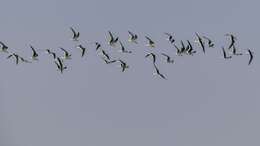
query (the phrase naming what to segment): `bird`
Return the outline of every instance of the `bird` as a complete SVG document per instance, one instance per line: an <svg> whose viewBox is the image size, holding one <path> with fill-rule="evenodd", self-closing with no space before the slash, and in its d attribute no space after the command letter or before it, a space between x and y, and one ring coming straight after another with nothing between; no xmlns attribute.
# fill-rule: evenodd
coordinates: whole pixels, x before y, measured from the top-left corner
<svg viewBox="0 0 260 146"><path fill-rule="evenodd" d="M115 46L115 44L118 40L118 37L115 38L115 40L111 32L109 31L108 31L110 38L109 42L107 43L111 46Z"/></svg>
<svg viewBox="0 0 260 146"><path fill-rule="evenodd" d="M184 44L182 40L181 41L181 47L180 52L183 53L185 52L185 48L186 49Z"/></svg>
<svg viewBox="0 0 260 146"><path fill-rule="evenodd" d="M10 54L7 58L8 59L12 57L15 57L16 61L16 65L18 65L19 61L19 55L15 53Z"/></svg>
<svg viewBox="0 0 260 146"><path fill-rule="evenodd" d="M174 63L174 60L173 59L171 60L170 56L166 55L168 54L162 53L160 54L166 57L166 62L169 63Z"/></svg>
<svg viewBox="0 0 260 146"><path fill-rule="evenodd" d="M57 57L57 58L54 62L59 70L60 70L60 71L62 74L64 70L68 68L67 67L63 65L63 62L61 58Z"/></svg>
<svg viewBox="0 0 260 146"><path fill-rule="evenodd" d="M94 42L94 44L96 47L96 52L101 46L102 45L98 42Z"/></svg>
<svg viewBox="0 0 260 146"><path fill-rule="evenodd" d="M3 52L8 53L7 48L8 50L8 46L6 46L1 40L0 43L1 47L2 45L1 49Z"/></svg>
<svg viewBox="0 0 260 146"><path fill-rule="evenodd" d="M159 75L162 79L166 79L166 77L162 74L159 72L159 70L155 64L154 65L155 70L154 75Z"/></svg>
<svg viewBox="0 0 260 146"><path fill-rule="evenodd" d="M130 67L123 61L119 59L118 61L120 62L120 67L122 68L122 72L126 71L124 70Z"/></svg>
<svg viewBox="0 0 260 146"><path fill-rule="evenodd" d="M38 56L39 56L37 52L36 51L33 46L30 45L30 47L32 50L33 54L31 58L33 60L38 60Z"/></svg>
<svg viewBox="0 0 260 146"><path fill-rule="evenodd" d="M163 33L168 36L167 39L170 43L174 43L176 41L172 38L174 37L169 33L165 33L167 32Z"/></svg>
<svg viewBox="0 0 260 146"><path fill-rule="evenodd" d="M72 41L73 40L74 41L78 41L78 39L80 35L80 33L75 31L71 26L70 28L73 33Z"/></svg>
<svg viewBox="0 0 260 146"><path fill-rule="evenodd" d="M83 57L85 53L86 49L86 48L81 45L78 45L77 48L80 48L82 52L81 57Z"/></svg>
<svg viewBox="0 0 260 146"><path fill-rule="evenodd" d="M194 42L196 42L199 43L202 48L204 55L205 53L205 47L201 37L195 32L196 36L197 36L198 40Z"/></svg>
<svg viewBox="0 0 260 146"><path fill-rule="evenodd" d="M103 56L104 56L109 60L110 60L110 56L103 50L102 51Z"/></svg>
<svg viewBox="0 0 260 146"><path fill-rule="evenodd" d="M149 47L154 47L154 42L147 36L144 37L148 40L148 43L145 45Z"/></svg>
<svg viewBox="0 0 260 146"><path fill-rule="evenodd" d="M242 53L238 53L237 54L235 45L233 45L232 50L232 54L237 56L244 55Z"/></svg>
<svg viewBox="0 0 260 146"><path fill-rule="evenodd" d="M106 65L107 64L111 64L116 62L118 60L113 60L109 61L104 58L102 58Z"/></svg>
<svg viewBox="0 0 260 146"><path fill-rule="evenodd" d="M130 31L128 31L130 37L131 38L127 41L132 42L137 44L137 41L136 41L138 37L138 36Z"/></svg>
<svg viewBox="0 0 260 146"><path fill-rule="evenodd" d="M176 55L178 56L182 56L182 54L179 48L174 44L174 46L176 49Z"/></svg>
<svg viewBox="0 0 260 146"><path fill-rule="evenodd" d="M121 47L120 52L123 53L133 53L131 51L127 51L123 45L121 41L119 41L120 45L120 49Z"/></svg>
<svg viewBox="0 0 260 146"><path fill-rule="evenodd" d="M49 49L46 49L46 53L53 56L54 59L56 59L56 54Z"/></svg>
<svg viewBox="0 0 260 146"><path fill-rule="evenodd" d="M250 57L249 60L248 65L250 65L253 59L253 52L249 49L247 49L247 51Z"/></svg>
<svg viewBox="0 0 260 146"><path fill-rule="evenodd" d="M207 40L207 43L209 48L213 48L214 46L213 42L212 41L212 40L205 36L202 37Z"/></svg>
<svg viewBox="0 0 260 146"><path fill-rule="evenodd" d="M195 52L197 51L193 50L193 48L189 40L187 40L188 43L187 48L189 49L186 49L186 54L188 55L192 55L193 57L193 54L197 53Z"/></svg>
<svg viewBox="0 0 260 146"><path fill-rule="evenodd" d="M231 56L227 56L225 50L223 46L222 49L224 59L231 59L233 57Z"/></svg>
<svg viewBox="0 0 260 146"><path fill-rule="evenodd" d="M233 47L235 43L235 39L236 41L237 39L234 35L230 34L225 34L225 36L230 36L231 43L230 44L228 48L229 49L231 49L232 45Z"/></svg>
<svg viewBox="0 0 260 146"><path fill-rule="evenodd" d="M150 56L152 56L153 62L154 65L156 61L156 55L153 53L149 53L145 55L146 58Z"/></svg>
<svg viewBox="0 0 260 146"><path fill-rule="evenodd" d="M60 48L64 53L64 54L63 58L69 60L71 59L71 54L67 53L69 52L64 49L65 48L60 47Z"/></svg>

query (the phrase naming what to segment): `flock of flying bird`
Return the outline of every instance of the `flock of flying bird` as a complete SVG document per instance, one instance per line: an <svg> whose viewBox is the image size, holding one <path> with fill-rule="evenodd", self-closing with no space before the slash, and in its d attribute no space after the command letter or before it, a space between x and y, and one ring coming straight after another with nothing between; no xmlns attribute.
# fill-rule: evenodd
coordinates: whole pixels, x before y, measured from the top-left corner
<svg viewBox="0 0 260 146"><path fill-rule="evenodd" d="M168 33L164 33L166 37L168 42L173 45L176 49L176 55L181 56L185 54L193 56L197 51L193 49L191 42L187 39L187 46L181 39L181 45L179 48L176 44L176 41L172 34ZM3 52L8 54L7 59L11 58L15 58L15 63L17 64L21 61L26 63L30 63L33 61L38 60L39 55L34 47L30 45L32 52L31 60L27 60L16 53L10 53L8 50L8 46L1 41L0 40L0 45ZM58 57L55 52L51 51L50 49L46 49L45 52L50 55L51 55L58 70L62 73L68 67L64 65L64 60L71 60L71 55L68 51L61 47L59 49L64 53L64 57ZM94 43L96 51L101 50L103 60L106 64L110 64L119 62L123 73L130 66L121 59L113 60L111 58L105 50L101 49L101 43L96 42ZM197 40L194 41L201 47L203 54L206 48L214 48L214 44L212 40L205 36L201 36L197 33L195 33ZM119 39L119 37L114 37L110 30L108 31L109 37L108 45L114 47L119 41L120 49L120 53L132 53L132 51L126 50L123 44ZM234 35L230 34L226 34L224 35L230 38L230 45L228 46L228 50L232 49L231 50L232 55L239 56L243 55L243 53L237 53L237 50L235 46L237 39ZM157 75L163 79L167 78L160 72L156 64L156 59L158 55L152 52L145 55L145 58L151 57L152 59L153 66L155 70L154 74ZM137 39L138 41L138 35L130 31L128 31L130 37L128 41L132 43L138 44ZM79 39L80 33L76 31L70 26L70 30L72 31L73 35L71 40L77 42ZM147 43L145 46L153 48L155 47L154 42L149 36L145 36ZM85 47L80 44L76 46L81 50L81 57L84 57L86 51L86 47ZM248 65L250 65L253 59L253 52L248 48L246 54L250 55L249 56L249 60ZM164 53L160 54L165 57L167 63L174 63L174 60L168 55ZM226 48L222 47L223 59L230 59L233 57L227 54L225 49Z"/></svg>

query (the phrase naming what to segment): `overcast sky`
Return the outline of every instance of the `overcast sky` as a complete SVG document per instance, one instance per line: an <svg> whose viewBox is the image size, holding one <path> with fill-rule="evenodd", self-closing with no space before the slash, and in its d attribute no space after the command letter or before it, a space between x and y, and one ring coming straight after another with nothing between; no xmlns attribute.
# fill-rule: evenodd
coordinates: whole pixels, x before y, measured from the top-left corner
<svg viewBox="0 0 260 146"><path fill-rule="evenodd" d="M143 0L132 0L128 1L118 0L75 0L71 1L53 0L2 0L0 12L0 40L7 44L11 52L16 52L28 58L32 55L29 45L33 45L40 54L39 60L30 64L21 63L16 66L13 59L7 60L7 53L0 53L1 74L0 79L0 146L6 146L159 146L234 146L259 146L260 116L260 91L259 44L258 46L260 32L259 9L260 2L252 0L247 1L237 0L163 0L159 1ZM235 56L230 60L223 60L221 52L221 46L227 47L230 43L228 38L223 35L227 33L231 33L238 37L237 45L238 51L244 53L248 47L254 52L255 57L251 65L247 66L249 55ZM189 40L193 42L194 48L198 53L194 56L176 56L174 47L167 42L164 32L173 33L178 46L181 40ZM49 48L61 55L63 54L57 47L65 47L72 55L72 60L65 62L68 68L62 75L57 70L51 57L44 53L45 49ZM99 41L112 58L125 60L130 67L123 74L117 64L105 65L93 45L94 41ZM157 54L164 52L172 56L175 64L166 64L162 56L158 57L157 66L168 79L163 80L153 75L154 69L150 58L144 58L145 54L152 51ZM216 48L207 49L205 56L198 45L194 43L196 31L213 39ZM133 53L123 55L118 52L119 46L113 48L108 46L108 33L110 29ZM70 26L81 32L79 42L71 41ZM138 44L132 44L128 42L128 30L138 34ZM155 49L145 47L145 34L155 41ZM85 57L81 58L80 50L74 47L80 43L87 48Z"/></svg>

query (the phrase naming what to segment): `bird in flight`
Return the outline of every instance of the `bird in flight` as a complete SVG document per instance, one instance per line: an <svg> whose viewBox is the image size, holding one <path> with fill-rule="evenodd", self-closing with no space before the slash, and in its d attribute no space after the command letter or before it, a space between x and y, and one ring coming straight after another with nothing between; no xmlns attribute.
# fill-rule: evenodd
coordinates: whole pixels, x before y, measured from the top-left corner
<svg viewBox="0 0 260 146"><path fill-rule="evenodd" d="M235 43L235 39L236 41L237 39L234 35L230 34L225 34L225 36L230 36L231 43L230 44L228 48L229 49L231 49L232 45L233 47Z"/></svg>
<svg viewBox="0 0 260 146"><path fill-rule="evenodd" d="M57 57L56 61L53 62L56 64L56 65L58 69L58 71L59 69L62 74L64 70L68 68L67 67L63 65L63 62L61 58Z"/></svg>
<svg viewBox="0 0 260 146"><path fill-rule="evenodd" d="M166 55L168 54L162 53L160 54L166 57L166 62L169 63L174 63L174 60L169 57L171 56Z"/></svg>
<svg viewBox="0 0 260 146"><path fill-rule="evenodd" d="M174 46L176 49L176 55L178 56L182 56L182 54L179 48L174 44Z"/></svg>
<svg viewBox="0 0 260 146"><path fill-rule="evenodd" d="M78 45L77 48L80 48L82 52L81 57L83 57L85 53L86 49L86 48L81 45Z"/></svg>
<svg viewBox="0 0 260 146"><path fill-rule="evenodd" d="M231 56L227 56L225 51L224 47L222 47L222 51L224 59L231 59L233 57Z"/></svg>
<svg viewBox="0 0 260 146"><path fill-rule="evenodd" d="M152 56L153 64L155 64L156 60L156 55L153 53L149 53L145 55L146 58L150 56Z"/></svg>
<svg viewBox="0 0 260 146"><path fill-rule="evenodd" d="M8 53L7 49L9 48L1 41L0 42L1 47L2 45L1 49L3 52Z"/></svg>
<svg viewBox="0 0 260 146"><path fill-rule="evenodd" d="M101 46L101 44L97 42L94 42L94 44L96 47L96 52Z"/></svg>
<svg viewBox="0 0 260 146"><path fill-rule="evenodd" d="M249 60L248 65L250 65L253 59L253 52L249 49L247 49L247 51L250 57Z"/></svg>
<svg viewBox="0 0 260 146"><path fill-rule="evenodd" d="M71 54L67 53L69 52L64 49L65 48L60 47L60 48L64 53L64 54L63 58L69 60L71 59Z"/></svg>
<svg viewBox="0 0 260 146"><path fill-rule="evenodd" d="M202 48L204 55L205 53L205 47L201 37L196 33L195 33L198 39L199 40L194 41L198 43L199 43Z"/></svg>
<svg viewBox="0 0 260 146"><path fill-rule="evenodd" d="M244 55L242 53L238 53L237 54L235 45L233 45L232 50L232 54L237 56Z"/></svg>
<svg viewBox="0 0 260 146"><path fill-rule="evenodd" d="M202 37L207 40L207 43L209 48L213 48L214 46L213 42L212 41L212 40L205 36Z"/></svg>
<svg viewBox="0 0 260 146"><path fill-rule="evenodd" d="M188 44L186 48L186 54L188 55L192 55L193 57L193 54L197 53L195 52L197 51L193 50L193 48L189 40L187 40Z"/></svg>
<svg viewBox="0 0 260 146"><path fill-rule="evenodd" d="M118 60L110 60L112 61L107 60L104 58L102 58L106 65L107 64L111 64L116 62Z"/></svg>
<svg viewBox="0 0 260 146"><path fill-rule="evenodd" d="M31 50L32 48L33 55L31 57L32 60L38 60L38 56L39 56L37 52L36 51L33 46L30 45Z"/></svg>
<svg viewBox="0 0 260 146"><path fill-rule="evenodd" d="M56 54L49 49L46 49L46 53L53 56L54 59L56 59Z"/></svg>
<svg viewBox="0 0 260 146"><path fill-rule="evenodd" d="M80 33L75 31L71 26L70 28L73 33L72 41L73 40L74 41L78 41L78 39L80 35Z"/></svg>
<svg viewBox="0 0 260 146"><path fill-rule="evenodd" d="M114 38L111 32L109 30L108 32L110 37L110 41L107 43L111 46L115 46L115 44L118 40L118 37Z"/></svg>
<svg viewBox="0 0 260 146"><path fill-rule="evenodd" d="M154 75L159 75L162 79L166 79L166 77L162 74L160 72L156 65L154 63L154 66L155 70Z"/></svg>
<svg viewBox="0 0 260 146"><path fill-rule="evenodd" d="M137 44L137 41L136 41L138 37L138 36L130 31L128 31L130 37L131 38L127 41L132 42Z"/></svg>
<svg viewBox="0 0 260 146"><path fill-rule="evenodd" d="M154 42L147 36L144 37L147 39L148 43L145 45L149 47L154 47Z"/></svg>
<svg viewBox="0 0 260 146"><path fill-rule="evenodd" d="M172 38L174 37L169 33L165 33L163 34L167 35L167 39L170 43L174 43L176 41Z"/></svg>
<svg viewBox="0 0 260 146"><path fill-rule="evenodd" d="M26 60L18 55L19 54L14 53L10 54L7 58L8 59L12 57L15 57L16 61L16 65L18 65L19 61L20 58L22 60L20 61L27 63L32 63L30 61Z"/></svg>
<svg viewBox="0 0 260 146"><path fill-rule="evenodd" d="M103 50L102 51L103 56L107 58L109 60L110 60L110 56Z"/></svg>
<svg viewBox="0 0 260 146"><path fill-rule="evenodd" d="M119 41L120 45L120 49L121 47L120 52L123 53L133 53L131 51L127 51L123 45L121 41Z"/></svg>
<svg viewBox="0 0 260 146"><path fill-rule="evenodd" d="M124 70L130 67L123 61L119 59L118 61L120 62L120 67L122 68L122 72L126 71Z"/></svg>

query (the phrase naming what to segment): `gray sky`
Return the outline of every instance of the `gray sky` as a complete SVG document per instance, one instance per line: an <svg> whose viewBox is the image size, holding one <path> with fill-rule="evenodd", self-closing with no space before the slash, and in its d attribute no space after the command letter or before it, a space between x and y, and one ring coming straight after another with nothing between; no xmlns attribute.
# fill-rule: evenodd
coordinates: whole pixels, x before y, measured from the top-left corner
<svg viewBox="0 0 260 146"><path fill-rule="evenodd" d="M259 145L260 120L259 115L260 108L259 73L258 41L260 32L258 16L259 15L259 1L225 0L200 0L192 1L184 0L144 1L134 0L129 1L115 0L76 0L72 1L52 0L39 1L33 0L2 0L0 12L1 21L0 26L0 39L8 45L10 49L26 57L31 56L30 44L36 47L41 55L38 63L14 65L14 60L5 60L6 54L0 53L1 74L0 79L0 145L7 146L91 146L171 146L175 145L182 146L212 146L227 145L232 146ZM194 56L175 57L175 50L165 39L164 32L172 32L176 38L178 45L180 40L195 40L194 32L209 36L216 44L215 48L206 50L206 55L203 55L199 46L194 44L195 48L199 53ZM157 43L153 51L157 53L164 52L172 55L176 63L170 65L163 62L162 57L157 61L161 72L168 76L166 81L152 75L154 71L150 59L144 59L145 52L152 51L145 46L145 35L149 36ZM247 48L251 48L256 55L251 66L247 66L248 56L235 57L230 60L223 60L220 49L222 45L227 47L229 42L228 38L224 37L224 33L233 33L238 39L237 48L244 53ZM62 75L57 71L50 57L42 51L47 48L53 48L57 53L60 46L69 50L72 54L72 60L67 63L69 69ZM124 59L131 67L123 73L114 65L105 65L97 55L91 42L100 41L112 57ZM126 48L135 52L130 55L121 55L117 52L119 47L113 48L107 46L108 34L109 29L124 42ZM88 48L85 58L81 58L79 49L72 49L78 44L71 41L71 26L80 31L80 43ZM128 38L127 29L139 35L138 45L127 43Z"/></svg>

